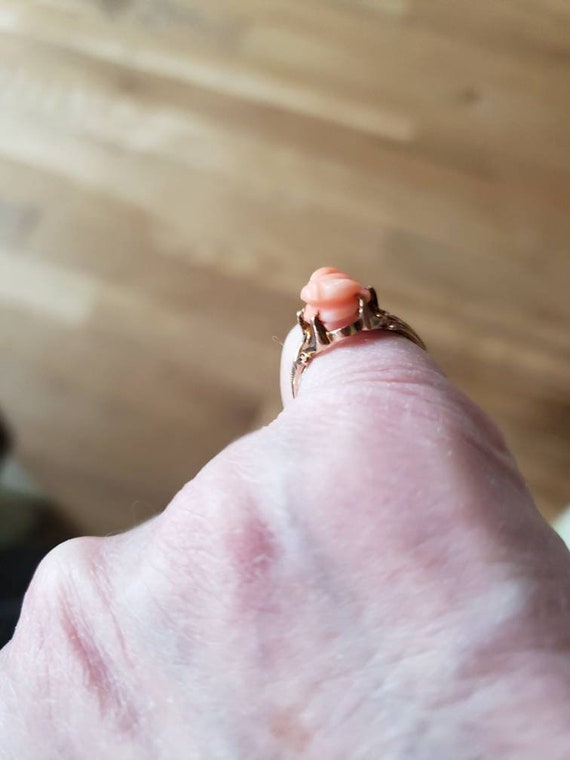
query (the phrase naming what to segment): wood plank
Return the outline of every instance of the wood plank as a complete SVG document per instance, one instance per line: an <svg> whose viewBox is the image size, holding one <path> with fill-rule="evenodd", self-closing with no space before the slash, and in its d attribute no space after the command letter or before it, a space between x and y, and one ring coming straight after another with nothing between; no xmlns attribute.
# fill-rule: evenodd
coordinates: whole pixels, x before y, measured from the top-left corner
<svg viewBox="0 0 570 760"><path fill-rule="evenodd" d="M312 269L329 262L378 287L384 304L416 325L447 372L502 425L545 514L553 516L569 502L570 234L570 136L568 132L569 6L560 0L491 2L380 0L231 0L116 3L0 0L0 403L16 430L21 460L83 531L102 532L120 529L154 512L227 441L269 419L279 406L276 381L280 345L298 307L297 292Z"/></svg>

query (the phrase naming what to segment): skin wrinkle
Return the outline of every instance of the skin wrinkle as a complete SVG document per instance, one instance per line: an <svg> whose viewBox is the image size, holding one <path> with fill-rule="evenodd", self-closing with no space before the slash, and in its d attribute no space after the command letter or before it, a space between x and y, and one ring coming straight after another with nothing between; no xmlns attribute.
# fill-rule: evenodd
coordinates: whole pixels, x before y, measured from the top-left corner
<svg viewBox="0 0 570 760"><path fill-rule="evenodd" d="M84 677L84 684L89 692L97 697L99 710L104 721L111 720L120 733L132 734L140 720L130 705L130 700L125 700L123 685L109 662L108 652L104 652L88 630L77 611L69 602L64 601L60 608L62 630L67 640L69 647L80 667Z"/></svg>
<svg viewBox="0 0 570 760"><path fill-rule="evenodd" d="M93 579L92 588L98 599L100 608L107 613L107 618L110 622L113 640L118 643L120 658L126 665L130 672L134 671L136 664L130 655L129 650L116 609L116 594L107 571L110 563L110 547L116 545L111 541L97 541L94 545L94 551L91 557L91 563Z"/></svg>
<svg viewBox="0 0 570 760"><path fill-rule="evenodd" d="M103 721L112 723L120 734L135 736L142 726L138 707L134 703L134 691L128 689L123 672L132 673L134 664L128 654L128 649L114 610L113 597L103 571L105 564L101 559L101 541L91 539L91 550L87 555L79 576L67 575L67 582L61 587L59 611L61 629L72 652L83 673L88 690L97 697L98 707ZM103 614L103 624L99 623L96 629L86 613L85 596L95 602L98 612Z"/></svg>

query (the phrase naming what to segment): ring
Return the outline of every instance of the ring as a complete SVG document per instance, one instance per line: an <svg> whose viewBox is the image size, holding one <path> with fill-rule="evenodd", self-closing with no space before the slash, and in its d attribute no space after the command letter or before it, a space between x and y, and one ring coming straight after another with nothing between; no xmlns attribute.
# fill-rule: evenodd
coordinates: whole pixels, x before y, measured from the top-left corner
<svg viewBox="0 0 570 760"><path fill-rule="evenodd" d="M303 339L292 366L291 377L292 396L296 397L303 372L318 353L361 332L368 331L383 331L396 333L410 340L426 351L426 345L412 327L403 320L379 307L376 292L373 287L363 287L357 282L339 270L329 267L325 267L315 271L301 293L301 297L307 305L297 313L297 321L303 332Z"/></svg>

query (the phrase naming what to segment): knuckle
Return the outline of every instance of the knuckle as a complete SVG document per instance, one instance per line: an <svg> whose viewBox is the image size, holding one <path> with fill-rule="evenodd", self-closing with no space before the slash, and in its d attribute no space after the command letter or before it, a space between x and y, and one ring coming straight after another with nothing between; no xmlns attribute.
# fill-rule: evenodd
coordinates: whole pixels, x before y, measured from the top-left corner
<svg viewBox="0 0 570 760"><path fill-rule="evenodd" d="M130 683L119 677L119 673L128 673L128 655L123 643L119 620L115 619L114 601L109 595L106 583L107 568L102 549L106 539L81 537L68 540L51 550L38 566L25 597L19 622L10 646L10 657L19 674L42 699L42 706L57 698L69 711L70 716L78 714L74 694L81 690L82 708L90 713L94 720L103 720L121 731L130 731L138 722L137 699Z"/></svg>
<svg viewBox="0 0 570 760"><path fill-rule="evenodd" d="M92 582L91 559L96 539L73 538L55 547L42 559L35 572L24 598L19 619L11 645L12 652L22 670L35 680L47 685L51 683L53 669L63 662L69 663L69 653L77 650L75 646L84 627L80 621L85 621L85 608L89 603Z"/></svg>
<svg viewBox="0 0 570 760"><path fill-rule="evenodd" d="M11 644L11 649L21 669L36 681L41 681L47 687L53 680L52 674L58 663L75 664L81 668L84 664L86 649L83 643L91 637L92 604L96 596L96 556L100 539L82 538L69 539L53 549L42 559L36 570L23 600L20 616Z"/></svg>
<svg viewBox="0 0 570 760"><path fill-rule="evenodd" d="M77 537L66 541L53 548L41 561L35 571L24 599L21 620L36 614L40 609L45 613L50 611L55 612L60 605L72 594L80 595L80 589L84 590L87 582L92 583L93 569L94 565L93 558L97 550L100 539L81 537Z"/></svg>

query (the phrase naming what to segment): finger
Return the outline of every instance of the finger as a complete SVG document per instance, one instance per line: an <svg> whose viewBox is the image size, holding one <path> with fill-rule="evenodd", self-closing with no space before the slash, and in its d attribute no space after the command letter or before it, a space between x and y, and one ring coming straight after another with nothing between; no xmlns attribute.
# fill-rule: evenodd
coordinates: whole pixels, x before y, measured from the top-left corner
<svg viewBox="0 0 570 760"><path fill-rule="evenodd" d="M314 357L301 376L297 398L293 400L292 385L292 367L302 340L302 329L297 325L290 330L284 344L281 359L280 383L283 406L296 414L311 414L322 417L341 410L345 413L362 414L368 423L376 417L377 422L396 422L399 415L402 431L406 428L409 436L423 436L426 424L453 423L461 429L465 436L477 441L480 446L487 447L513 467L514 461L501 431L476 404L451 383L429 352L399 334L377 331L363 332L326 350ZM413 408L416 413L416 419L411 413Z"/></svg>
<svg viewBox="0 0 570 760"><path fill-rule="evenodd" d="M426 351L402 336L389 333L369 332L360 334L338 345L331 347L314 358L302 374L298 395L321 395L332 392L343 393L349 389L357 393L372 384L383 383L412 382L440 385L444 374ZM292 386L292 366L302 339L302 330L297 324L287 335L282 352L280 377L282 400L285 407L293 399Z"/></svg>
<svg viewBox="0 0 570 760"><path fill-rule="evenodd" d="M310 470L296 489L308 500L316 488L328 496L318 504L319 519L331 525L340 516L339 531L348 535L358 520L349 525L371 493L378 494L373 514L363 509L364 530L381 542L386 538L388 526L399 520L398 529L409 536L408 547L436 532L463 542L465 528L477 521L489 530L489 544L502 556L520 548L518 532L522 520L537 530L525 539L548 545L552 536L537 511L501 431L478 406L449 381L429 353L401 335L377 331L363 332L316 355L302 374L297 397L293 400L291 385L292 366L303 336L299 326L292 328L283 346L281 369L281 390L285 410L279 424L291 424L296 442L288 458L299 462L298 471ZM338 509L340 489L353 495L349 519L342 524L343 508Z"/></svg>

